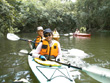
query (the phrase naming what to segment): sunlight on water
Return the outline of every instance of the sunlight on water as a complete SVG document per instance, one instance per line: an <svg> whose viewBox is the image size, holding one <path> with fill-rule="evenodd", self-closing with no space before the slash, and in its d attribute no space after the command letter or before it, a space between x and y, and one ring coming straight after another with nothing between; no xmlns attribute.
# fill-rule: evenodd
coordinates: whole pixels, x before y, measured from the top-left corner
<svg viewBox="0 0 110 83"><path fill-rule="evenodd" d="M18 53L14 52L9 54L13 55L18 55Z"/></svg>
<svg viewBox="0 0 110 83"><path fill-rule="evenodd" d="M88 71L89 69L89 72L86 72L87 74L95 79L100 82L104 83L109 83L110 81L110 70L108 69L103 68L99 67L98 66L99 64L96 66L96 64L94 64L95 66L91 65L88 63L87 63L82 59L87 58L91 57L92 56L88 54L81 50L77 49L72 49L68 50L62 51L63 53L63 57L65 61L66 59L67 63L71 63L69 64L79 67L83 67L81 68L85 67L84 70ZM78 71L73 71L72 74L74 75L72 75L74 79L80 78L78 79L80 79L81 77L81 73ZM101 66L102 64L103 66L106 65L110 64L108 61L104 62L102 60L98 59L97 60L95 59L96 62L102 62ZM90 73L91 72L93 73ZM106 82L105 81L106 79Z"/></svg>
<svg viewBox="0 0 110 83"><path fill-rule="evenodd" d="M0 80L2 83L6 83L6 79L10 77L14 74L14 72L13 68L9 68L5 69L1 72L6 72L1 74L3 75L0 76Z"/></svg>
<svg viewBox="0 0 110 83"><path fill-rule="evenodd" d="M73 56L78 57L82 59L88 57L88 53L87 55L84 51L77 49L70 49L72 50L68 50L69 54L69 56Z"/></svg>
<svg viewBox="0 0 110 83"><path fill-rule="evenodd" d="M103 67L108 67L109 69L110 62L107 60L103 60L94 58L94 61L97 63L95 65Z"/></svg>
<svg viewBox="0 0 110 83"><path fill-rule="evenodd" d="M83 51L78 49L68 49L70 50L64 49L66 50L62 50L63 55L63 59L64 59L66 63L79 67L83 67L87 65L85 62L84 60L83 62L83 59L89 57L89 55ZM79 79L80 81L81 77L81 72L78 70L74 70L76 69L71 68L71 70L70 70L72 74L73 79Z"/></svg>
<svg viewBox="0 0 110 83"><path fill-rule="evenodd" d="M30 76L28 75L29 71L19 71L21 72L17 72L14 79L18 80L19 79L20 79L24 76L26 76L27 80Z"/></svg>
<svg viewBox="0 0 110 83"><path fill-rule="evenodd" d="M81 66L86 66L87 64L88 63L84 63L86 62L82 59L87 58L91 56L89 55L83 51L78 49L71 49L67 51L62 51L63 53L64 59L70 63L74 65Z"/></svg>

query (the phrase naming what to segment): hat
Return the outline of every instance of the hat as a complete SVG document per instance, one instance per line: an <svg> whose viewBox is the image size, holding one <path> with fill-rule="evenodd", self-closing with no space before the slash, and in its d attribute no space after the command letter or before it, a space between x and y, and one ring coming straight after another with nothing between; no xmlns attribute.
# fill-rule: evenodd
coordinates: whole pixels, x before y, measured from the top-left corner
<svg viewBox="0 0 110 83"><path fill-rule="evenodd" d="M42 30L44 29L42 28L44 27L40 26L38 28L37 26L37 31Z"/></svg>
<svg viewBox="0 0 110 83"><path fill-rule="evenodd" d="M44 30L44 34L47 33L52 33L51 29L49 28L48 28Z"/></svg>

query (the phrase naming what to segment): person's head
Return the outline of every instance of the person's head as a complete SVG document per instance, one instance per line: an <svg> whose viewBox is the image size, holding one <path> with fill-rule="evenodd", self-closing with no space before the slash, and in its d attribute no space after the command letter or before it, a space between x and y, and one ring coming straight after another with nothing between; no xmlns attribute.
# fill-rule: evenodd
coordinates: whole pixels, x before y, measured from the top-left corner
<svg viewBox="0 0 110 83"><path fill-rule="evenodd" d="M75 30L78 31L78 28Z"/></svg>
<svg viewBox="0 0 110 83"><path fill-rule="evenodd" d="M55 27L54 31L57 31Z"/></svg>
<svg viewBox="0 0 110 83"><path fill-rule="evenodd" d="M39 36L43 36L43 27L39 26L38 28L37 26L37 32Z"/></svg>
<svg viewBox="0 0 110 83"><path fill-rule="evenodd" d="M52 32L50 28L48 28L44 30L44 36L46 39L46 40L50 42L52 39L52 35L53 37Z"/></svg>

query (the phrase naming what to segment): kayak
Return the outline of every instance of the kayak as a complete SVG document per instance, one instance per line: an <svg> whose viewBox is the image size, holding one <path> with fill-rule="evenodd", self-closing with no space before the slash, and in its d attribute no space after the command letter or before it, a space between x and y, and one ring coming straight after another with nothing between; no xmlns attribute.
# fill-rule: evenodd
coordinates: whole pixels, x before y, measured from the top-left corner
<svg viewBox="0 0 110 83"><path fill-rule="evenodd" d="M58 41L59 41L60 36L58 35L60 34L53 34L53 39L54 39Z"/></svg>
<svg viewBox="0 0 110 83"><path fill-rule="evenodd" d="M91 35L92 34L82 33L73 33L74 36L79 36L86 37L90 37Z"/></svg>
<svg viewBox="0 0 110 83"><path fill-rule="evenodd" d="M60 83L58 82L65 83L75 83L74 79L72 79L72 76L70 72L68 67L52 61L48 61L47 59L47 61L43 61L37 58L33 58L32 56L28 55L28 62L31 69L34 74L39 81L39 83L48 83L46 82L51 83Z"/></svg>
<svg viewBox="0 0 110 83"><path fill-rule="evenodd" d="M53 35L53 39L59 41L60 36Z"/></svg>

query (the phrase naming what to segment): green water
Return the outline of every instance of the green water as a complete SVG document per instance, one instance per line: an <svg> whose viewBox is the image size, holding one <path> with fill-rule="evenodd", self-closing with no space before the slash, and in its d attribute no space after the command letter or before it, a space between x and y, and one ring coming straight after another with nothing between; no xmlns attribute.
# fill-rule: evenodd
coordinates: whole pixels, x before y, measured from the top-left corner
<svg viewBox="0 0 110 83"><path fill-rule="evenodd" d="M8 83L12 83L15 79L25 78L26 79L30 82L33 83L37 83L37 81L34 75L28 65L27 56L28 55L23 56L19 56L18 54L21 49L25 49L29 51L30 51L30 49L27 42L23 41L11 41L6 38L0 38L1 43L0 44L0 82ZM70 37L61 36L60 41L61 47L65 49L78 49L83 51L89 55L91 57L82 59L87 63L92 64L90 65L95 65L109 69L110 69L110 33L97 33L95 34L91 34L93 35L89 38L87 38L68 36ZM76 83L101 83L93 79L83 72L81 72L82 74L80 79L75 79ZM29 33L26 33L22 34L17 34L19 37L27 39L33 39L37 36L36 35L34 32L33 34Z"/></svg>

